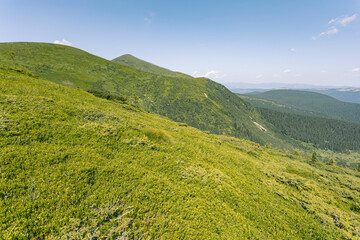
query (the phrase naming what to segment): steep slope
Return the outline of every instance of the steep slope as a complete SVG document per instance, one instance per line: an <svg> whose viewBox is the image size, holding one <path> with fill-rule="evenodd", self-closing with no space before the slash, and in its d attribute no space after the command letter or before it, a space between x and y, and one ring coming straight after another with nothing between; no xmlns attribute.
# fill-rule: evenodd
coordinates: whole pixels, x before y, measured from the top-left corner
<svg viewBox="0 0 360 240"><path fill-rule="evenodd" d="M82 239L86 238L175 239L359 239L360 212L358 203L360 186L359 173L351 170L309 161L296 154L275 151L244 140L207 134L156 115L148 113L130 105L98 98L79 89L66 87L16 71L0 69L0 239Z"/></svg>
<svg viewBox="0 0 360 240"><path fill-rule="evenodd" d="M325 117L343 120L347 121L360 123L360 104L343 102L328 96L318 93L305 91L293 90L273 90L268 92L260 93L252 93L246 95L253 97L273 101L278 104L287 106L282 109L288 111L294 109L295 114L300 112L298 111L303 111L305 114ZM255 106L260 106L260 104L264 104L263 107L267 106L269 108L276 110L282 110L276 106L269 104L265 102L256 102L256 100L252 100L248 99Z"/></svg>
<svg viewBox="0 0 360 240"><path fill-rule="evenodd" d="M270 142L279 145L284 143L280 138L270 131L265 132L255 125L255 121L263 125L252 106L239 98L223 86L205 78L196 78L170 77L141 71L112 61L108 61L72 47L52 44L34 43L1 43L0 48L0 65L13 66L14 62L8 54L11 50L16 54L15 65L25 67L37 75L54 82L68 86L80 88L86 90L92 90L127 96L140 105L145 110L163 115L180 122L185 122L192 126L215 133L224 133L253 140L263 144ZM138 99L134 94L141 98Z"/></svg>
<svg viewBox="0 0 360 240"><path fill-rule="evenodd" d="M165 76L174 77L183 77L190 78L192 77L183 73L177 72L172 71L158 66L135 57L129 54L126 54L112 60L113 61L117 62L142 71L148 72Z"/></svg>

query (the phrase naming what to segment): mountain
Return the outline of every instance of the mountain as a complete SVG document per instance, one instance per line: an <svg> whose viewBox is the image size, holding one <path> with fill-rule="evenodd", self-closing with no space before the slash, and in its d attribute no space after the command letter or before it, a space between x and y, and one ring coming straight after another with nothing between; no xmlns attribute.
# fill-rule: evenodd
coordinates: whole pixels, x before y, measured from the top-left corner
<svg viewBox="0 0 360 240"><path fill-rule="evenodd" d="M293 144L289 144L291 138L284 141L282 136L271 131L264 131L266 124L259 116L255 109L248 103L242 100L223 86L206 78L172 77L141 71L113 61L109 61L72 47L54 44L36 43L0 43L0 64L10 67L14 65L26 68L36 75L56 83L97 93L123 96L138 104L142 109L168 117L173 120L186 123L197 128L219 134L229 134L236 137L246 138L264 144L270 142L278 146L290 148ZM15 53L14 60L8 55L9 51Z"/></svg>
<svg viewBox="0 0 360 240"><path fill-rule="evenodd" d="M63 86L43 79L22 68L1 66L0 71L0 231L0 239L82 239L86 238L133 239L359 239L360 213L360 172L320 162L316 157L302 156L297 152L291 153L260 146L252 142L220 135L212 135L142 110L121 98L110 100L101 98L77 88ZM74 64L73 71L78 68Z"/></svg>
<svg viewBox="0 0 360 240"><path fill-rule="evenodd" d="M348 88L347 86L343 86L341 87L337 86L325 85L315 85L300 83L293 84L287 83L272 82L268 83L252 83L246 82L248 83L242 82L229 82L224 85L226 86L234 92L236 93L240 93L244 90L249 89L256 89L260 91L265 90L286 89L301 90L320 89L329 88L327 89L344 88Z"/></svg>
<svg viewBox="0 0 360 240"><path fill-rule="evenodd" d="M306 91L292 90L274 90L261 93L260 92L245 94L252 98L246 98L253 106L269 108L270 109L304 114L308 115L325 117L358 123L360 122L360 104L343 102L326 95L318 93Z"/></svg>
<svg viewBox="0 0 360 240"><path fill-rule="evenodd" d="M355 103L360 103L360 89L358 88L341 88L331 89L327 89L321 88L323 89L310 89L309 91L317 92L323 94L330 96L337 99L341 101Z"/></svg>
<svg viewBox="0 0 360 240"><path fill-rule="evenodd" d="M128 66L142 71L153 73L165 76L174 77L183 77L190 78L192 77L183 73L177 72L176 72L166 69L150 63L137 58L129 54L126 54L112 60L114 61Z"/></svg>

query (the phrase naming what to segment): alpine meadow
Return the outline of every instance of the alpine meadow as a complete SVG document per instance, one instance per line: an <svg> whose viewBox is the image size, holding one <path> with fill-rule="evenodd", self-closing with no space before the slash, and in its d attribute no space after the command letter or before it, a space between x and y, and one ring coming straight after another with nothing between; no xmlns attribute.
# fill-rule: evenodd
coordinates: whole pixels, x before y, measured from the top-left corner
<svg viewBox="0 0 360 240"><path fill-rule="evenodd" d="M359 5L355 0L313 2L306 0L301 3L277 0L271 3L260 0L219 2L213 1L101 1L6 1L1 4L2 13L0 31L0 239L32 239L36 240L75 239L116 239L120 240L165 239L286 239L351 240L360 239L360 94L360 58ZM282 84L290 88L277 88Z"/></svg>

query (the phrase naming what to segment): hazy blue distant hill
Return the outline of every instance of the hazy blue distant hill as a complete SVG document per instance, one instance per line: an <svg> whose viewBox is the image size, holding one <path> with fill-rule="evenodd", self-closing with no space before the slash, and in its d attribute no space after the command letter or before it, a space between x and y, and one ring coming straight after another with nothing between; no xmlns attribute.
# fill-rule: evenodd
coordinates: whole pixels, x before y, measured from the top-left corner
<svg viewBox="0 0 360 240"><path fill-rule="evenodd" d="M358 88L337 88L335 89L309 89L309 91L311 91L321 93L332 97L345 102L358 103L360 103L360 89Z"/></svg>

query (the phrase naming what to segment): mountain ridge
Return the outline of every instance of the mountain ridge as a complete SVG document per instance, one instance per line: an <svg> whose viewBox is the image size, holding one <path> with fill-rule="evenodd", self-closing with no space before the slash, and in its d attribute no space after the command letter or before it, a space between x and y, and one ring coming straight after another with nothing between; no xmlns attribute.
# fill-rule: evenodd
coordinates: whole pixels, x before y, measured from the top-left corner
<svg viewBox="0 0 360 240"><path fill-rule="evenodd" d="M112 61L117 62L142 71L158 74L165 76L175 77L179 77L192 78L192 77L183 73L179 72L175 72L170 70L151 63L138 58L130 54L126 54L112 60Z"/></svg>

